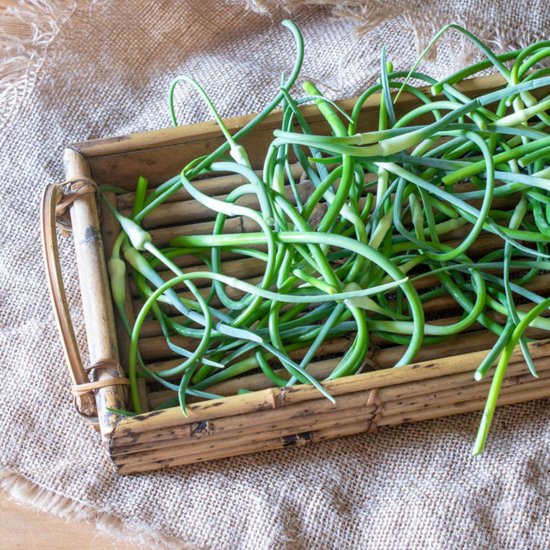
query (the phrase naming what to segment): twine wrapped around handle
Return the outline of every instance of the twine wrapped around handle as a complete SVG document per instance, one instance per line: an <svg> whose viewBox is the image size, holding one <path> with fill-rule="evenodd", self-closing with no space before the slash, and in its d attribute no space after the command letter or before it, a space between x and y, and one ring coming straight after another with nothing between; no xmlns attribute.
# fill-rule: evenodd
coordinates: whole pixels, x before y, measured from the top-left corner
<svg viewBox="0 0 550 550"><path fill-rule="evenodd" d="M92 393L101 388L117 385L129 385L129 380L124 375L123 369L120 364L112 359L108 358L98 360L89 367L84 368L88 374L89 373L100 369L115 370L119 373L119 378L113 378L93 381L86 383L73 385L71 389L72 394L76 397L89 393Z"/></svg>
<svg viewBox="0 0 550 550"><path fill-rule="evenodd" d="M84 368L73 328L64 287L58 251L58 244L56 232L56 224L60 224L65 235L70 230L69 209L76 199L84 195L98 192L97 184L90 179L79 178L60 184L50 184L46 186L42 197L41 220L41 231L46 273L56 321L61 336L61 340L73 385L72 392L75 397L76 408L81 415L92 418L97 416L97 407L94 394L98 389L116 385L126 385L130 382L124 376L123 370L116 360L108 358L97 361L88 368ZM99 369L117 370L118 377L95 381L89 381L88 373Z"/></svg>
<svg viewBox="0 0 550 550"><path fill-rule="evenodd" d="M93 193L97 193L99 189L96 183L92 180L88 178L76 178L57 185L59 191L56 196L55 209L55 222L62 227L62 232L64 236L71 231L71 227L69 215L70 207L77 198L83 195Z"/></svg>

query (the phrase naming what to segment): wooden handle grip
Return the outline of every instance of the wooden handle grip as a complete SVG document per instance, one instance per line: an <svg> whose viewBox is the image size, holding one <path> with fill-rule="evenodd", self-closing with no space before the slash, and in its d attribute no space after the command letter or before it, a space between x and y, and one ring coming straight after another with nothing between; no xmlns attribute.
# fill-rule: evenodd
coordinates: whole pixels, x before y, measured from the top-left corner
<svg viewBox="0 0 550 550"><path fill-rule="evenodd" d="M41 231L46 273L49 288L55 317L61 337L62 344L72 381L75 386L83 385L89 382L88 376L82 362L69 311L62 275L58 252L58 244L56 232L56 215L55 211L62 195L62 187L57 184L48 184L45 189L43 194L41 212ZM97 417L97 410L95 398L93 394L89 393L75 396L77 410L83 415L89 417Z"/></svg>

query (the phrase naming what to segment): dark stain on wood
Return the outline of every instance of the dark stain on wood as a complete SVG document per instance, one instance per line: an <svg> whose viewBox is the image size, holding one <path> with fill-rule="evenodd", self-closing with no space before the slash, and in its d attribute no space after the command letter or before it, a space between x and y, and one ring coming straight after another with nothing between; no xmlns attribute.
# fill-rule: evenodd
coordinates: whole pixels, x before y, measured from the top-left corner
<svg viewBox="0 0 550 550"><path fill-rule="evenodd" d="M258 411L267 410L271 410L274 408L275 408L273 403L267 402L263 402L256 406L255 409Z"/></svg>
<svg viewBox="0 0 550 550"><path fill-rule="evenodd" d="M293 415L296 418L300 418L312 416L314 413L309 409L304 409L297 412L297 413Z"/></svg>
<svg viewBox="0 0 550 550"><path fill-rule="evenodd" d="M170 465L173 461L173 459L169 458L161 458L159 459L152 460L154 461L152 462L160 465Z"/></svg>
<svg viewBox="0 0 550 550"><path fill-rule="evenodd" d="M136 443L139 439L139 435L134 432L131 428L124 428L123 431L123 436L126 437L131 440L132 443Z"/></svg>
<svg viewBox="0 0 550 550"><path fill-rule="evenodd" d="M140 415L133 417L133 420L140 422L142 422L155 416L157 416L164 413L161 411L154 411L152 412Z"/></svg>
<svg viewBox="0 0 550 550"><path fill-rule="evenodd" d="M424 364L422 363L412 364L411 367L412 369L425 368L433 368L435 365L435 363L426 363Z"/></svg>
<svg viewBox="0 0 550 550"><path fill-rule="evenodd" d="M283 447L296 446L302 444L312 443L314 441L313 432L304 432L296 434L281 437Z"/></svg>
<svg viewBox="0 0 550 550"><path fill-rule="evenodd" d="M190 434L192 437L199 438L214 432L215 431L214 424L210 422L202 420L196 423L191 424Z"/></svg>
<svg viewBox="0 0 550 550"><path fill-rule="evenodd" d="M101 240L101 235L99 230L98 229L91 226L88 226L85 231L84 236L84 237L81 242L82 243L94 242L95 241Z"/></svg>

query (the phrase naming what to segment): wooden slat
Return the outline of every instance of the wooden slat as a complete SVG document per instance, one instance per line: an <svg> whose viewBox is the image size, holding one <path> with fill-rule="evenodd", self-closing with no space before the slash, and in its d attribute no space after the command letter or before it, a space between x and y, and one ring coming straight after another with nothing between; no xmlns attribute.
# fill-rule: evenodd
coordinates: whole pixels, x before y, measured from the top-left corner
<svg viewBox="0 0 550 550"><path fill-rule="evenodd" d="M145 451L148 453L160 448L181 448L187 446L190 452L197 450L197 446L205 446L208 450L216 445L228 445L232 442L242 443L245 436L256 439L262 434L274 435L277 430L281 430L281 435L292 433L296 430L308 430L315 429L321 421L328 426L332 422L346 423L349 417L363 415L373 419L378 410L378 406L368 404L372 392L367 390L348 394L339 398L334 405L322 397L307 403L305 409L300 403L274 410L265 410L243 415L232 416L199 423L187 424L163 434L154 432L147 438L143 437L137 445L131 437L119 440L113 454L117 456L127 456ZM422 411L449 406L466 401L481 402L486 398L491 382L487 380L478 382L464 376L460 379L446 380L448 389L440 388L435 384L418 384L424 392L412 397L392 399L388 391L394 388L383 388L378 391L377 398L382 405L384 417L400 415L416 415L418 411ZM509 375L503 384L502 389L513 387L518 391L531 390L539 383L539 388L550 386L550 367L539 363L539 380L535 379L523 364L512 365Z"/></svg>
<svg viewBox="0 0 550 550"><path fill-rule="evenodd" d="M152 441L176 442L180 445L186 444L195 445L205 442L211 442L223 439L225 445L227 437L242 436L264 432L271 432L279 427L285 430L292 429L305 428L305 422L314 420L319 417L333 420L338 416L344 416L363 413L372 416L376 408L367 404L371 394L369 390L351 394L333 404L328 399L321 397L307 403L307 408L303 408L300 403L282 408L268 408L252 412L245 415L237 415L216 419L212 422L187 424L173 428L165 433L151 432L149 438L145 437L141 438L140 443L148 443ZM138 447L130 436L117 439L116 452L133 454Z"/></svg>
<svg viewBox="0 0 550 550"><path fill-rule="evenodd" d="M148 461L125 464L123 460L119 463L115 457L115 463L120 474L143 472L181 465L214 460L294 446L301 446L350 435L371 431L372 427L370 423L351 421L351 422L316 431L294 434L285 438L279 437L258 441L252 441L248 444L229 448L225 447L216 448L201 452L189 453L185 449L175 456L165 458L161 456L151 456ZM483 402L467 401L425 412L416 416L388 417L387 421L382 417L379 421L378 426L408 423L482 410ZM498 406L510 405L538 399L550 397L550 385L540 388L520 391L514 386L510 388L504 388L498 402Z"/></svg>
<svg viewBox="0 0 550 550"><path fill-rule="evenodd" d="M311 385L302 385L281 389L271 389L189 405L187 414L185 418L180 409L176 408L139 415L139 417L121 419L117 430L113 435L113 444L121 437L128 436L139 438L140 434L157 430L163 430L199 421L248 413L269 408L277 408L281 401L287 406L293 403L310 401L319 397L319 391ZM485 351L463 354L457 357L443 357L439 359L393 369L387 369L325 382L324 387L334 397L368 389L380 388L464 372L472 372L485 356ZM533 359L538 360L550 356L550 339L529 344ZM519 349L512 354L511 365L524 360Z"/></svg>

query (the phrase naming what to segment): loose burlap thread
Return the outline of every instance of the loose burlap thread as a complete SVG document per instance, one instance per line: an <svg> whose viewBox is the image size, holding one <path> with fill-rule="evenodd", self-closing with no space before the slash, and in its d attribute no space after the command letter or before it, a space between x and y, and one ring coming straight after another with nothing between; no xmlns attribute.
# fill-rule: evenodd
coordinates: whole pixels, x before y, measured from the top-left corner
<svg viewBox="0 0 550 550"><path fill-rule="evenodd" d="M71 142L169 126L165 92L171 79L181 73L194 75L208 89L224 117L257 111L276 92L281 71L292 67L293 45L289 33L278 25L284 10L273 9L277 2L254 3L272 14L246 12L241 4L213 1L51 2L32 0L12 16L27 22L32 33L21 39L3 37L0 120L1 211L0 254L0 406L0 463L2 483L16 496L59 515L90 519L109 532L140 538L155 546L218 548L536 548L550 545L550 435L548 431L549 400L499 409L485 455L474 459L470 454L479 413L390 429L298 449L290 449L124 478L115 476L94 432L81 419L73 408L69 381L50 306L39 244L39 197L45 183L62 180L62 148ZM431 33L446 21L457 20L485 37L497 50L528 43L547 34L549 21L547 1L524 2L467 0L398 1L389 4L378 2L336 2L336 11L361 23L360 35L351 21L335 18L323 7L296 9L298 2L286 3L304 32L307 46L303 77L316 81L333 98L351 96L376 77L382 44L399 67L409 66ZM472 48L455 34L438 49L438 57L423 64L423 70L437 77L450 72L472 58ZM60 243L70 307L81 346L86 348L75 264L70 237ZM183 87L178 90L178 117L183 124L210 117L194 91Z"/></svg>

